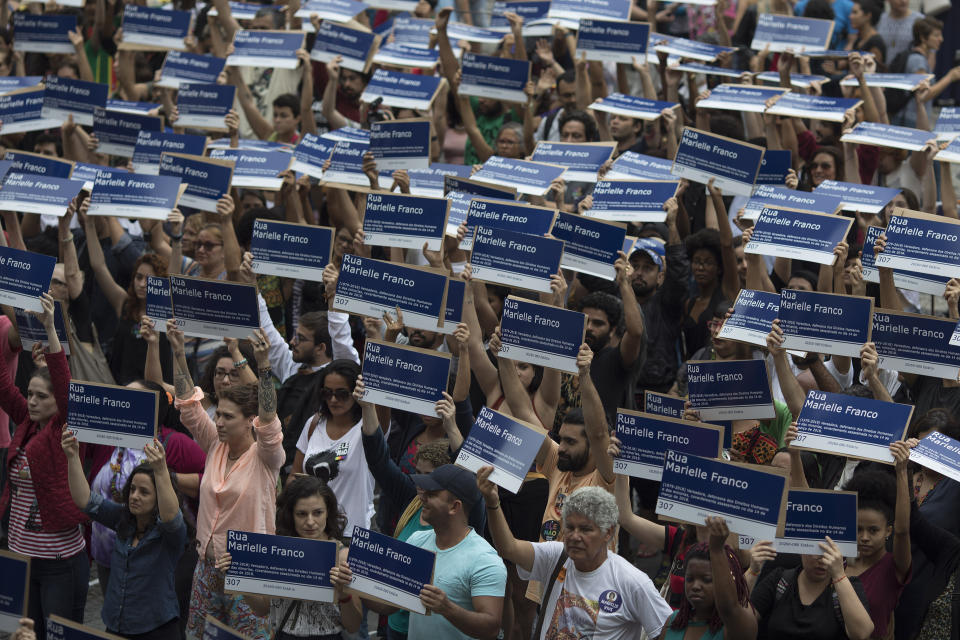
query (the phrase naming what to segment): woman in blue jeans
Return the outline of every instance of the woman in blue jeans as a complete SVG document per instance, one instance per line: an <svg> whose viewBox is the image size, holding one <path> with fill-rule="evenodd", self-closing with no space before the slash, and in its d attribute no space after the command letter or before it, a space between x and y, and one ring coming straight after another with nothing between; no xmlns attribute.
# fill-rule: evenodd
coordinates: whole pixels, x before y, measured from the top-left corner
<svg viewBox="0 0 960 640"><path fill-rule="evenodd" d="M62 448L66 456L70 491L73 502L93 519L116 532L110 575L101 615L103 622L110 633L137 640L180 640L179 607L174 582L175 567L184 550L187 534L178 498L167 467L164 447L157 439L144 447L146 462L135 467L128 478L121 493L122 505L92 492L85 477L76 438L65 425L62 432Z"/></svg>

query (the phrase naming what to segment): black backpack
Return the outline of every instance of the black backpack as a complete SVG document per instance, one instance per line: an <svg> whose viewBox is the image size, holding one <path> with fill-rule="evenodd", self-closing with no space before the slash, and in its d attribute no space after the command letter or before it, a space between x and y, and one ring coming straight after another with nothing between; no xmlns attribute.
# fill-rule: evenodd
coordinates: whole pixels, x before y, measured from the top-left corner
<svg viewBox="0 0 960 640"><path fill-rule="evenodd" d="M894 116L904 109L913 96L912 92L900 89L886 88L884 91L888 115ZM897 54L891 62L887 70L888 73L905 73L908 58L913 53L913 49L908 49Z"/></svg>

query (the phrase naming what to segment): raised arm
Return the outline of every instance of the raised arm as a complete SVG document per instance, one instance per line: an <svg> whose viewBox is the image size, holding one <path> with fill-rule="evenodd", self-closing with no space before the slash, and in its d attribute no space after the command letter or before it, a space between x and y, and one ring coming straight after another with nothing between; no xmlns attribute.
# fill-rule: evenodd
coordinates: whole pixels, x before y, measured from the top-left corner
<svg viewBox="0 0 960 640"><path fill-rule="evenodd" d="M514 361L499 355L499 369L501 385L504 396L512 415L517 418L538 425L540 421L534 410L527 392L523 387L516 370ZM491 345L493 349L495 342L497 347L494 351L499 351L499 334L491 338Z"/></svg>
<svg viewBox="0 0 960 640"><path fill-rule="evenodd" d="M838 599L846 636L852 640L865 640L873 633L874 625L863 603L858 596L849 579L845 579L845 571L843 555L830 537L826 537L824 542L818 543L822 552L822 562L827 567L831 582Z"/></svg>
<svg viewBox="0 0 960 640"><path fill-rule="evenodd" d="M327 83L324 88L321 106L322 114L332 130L347 126L348 122L346 118L336 109L336 98L339 85L340 71L340 67L343 57L338 55L332 60L326 64L327 78Z"/></svg>
<svg viewBox="0 0 960 640"><path fill-rule="evenodd" d="M297 52L297 56L300 61L302 71L300 95L301 99L300 110L301 122L300 126L301 132L317 135L318 131L316 122L312 107L315 89L312 71L312 64L309 51L300 48Z"/></svg>
<svg viewBox="0 0 960 640"><path fill-rule="evenodd" d="M180 512L180 506L169 473L166 462L166 453L162 443L155 438L152 444L147 444L144 449L146 461L154 471L154 479L157 493L156 498L159 517L162 522L172 522Z"/></svg>
<svg viewBox="0 0 960 640"><path fill-rule="evenodd" d="M272 124L261 113L248 86L242 77L238 67L229 67L227 71L230 82L237 88L236 96L247 120L255 134L260 140L266 140L274 131Z"/></svg>
<svg viewBox="0 0 960 640"><path fill-rule="evenodd" d="M615 264L616 280L623 305L623 312L626 331L619 345L620 356L623 368L629 371L642 354L645 341L645 329L643 315L634 293L630 275L632 271L626 254L620 250Z"/></svg>
<svg viewBox="0 0 960 640"><path fill-rule="evenodd" d="M729 529L722 517L706 517L706 524L709 534L709 550L715 605L718 613L724 624L724 636L732 638L755 638L757 631L757 619L749 602L741 603L738 597L738 589L731 569L725 542L730 533Z"/></svg>
<svg viewBox="0 0 960 640"><path fill-rule="evenodd" d="M617 475L615 483L615 496L617 503L619 515L619 524L645 548L659 550L664 548L666 527L656 523L634 513L632 507L630 496L629 477L621 475ZM616 445L619 451L619 442L611 436L611 446Z"/></svg>
<svg viewBox="0 0 960 640"><path fill-rule="evenodd" d="M81 510L86 508L90 500L91 491L84 473L82 462L80 458L78 441L73 433L69 430L69 426L65 424L62 429L61 438L61 443L67 462L67 478L71 497L76 507Z"/></svg>
<svg viewBox="0 0 960 640"><path fill-rule="evenodd" d="M96 224L96 217L86 215L85 224L89 261L98 285L103 292L115 314L119 317L127 297L126 293L123 288L118 285L107 267ZM86 199L81 211L85 214L90 201Z"/></svg>
<svg viewBox="0 0 960 640"><path fill-rule="evenodd" d="M585 342L581 346L577 357L582 405L586 432L590 447L591 456L604 482L612 484L615 479L613 468L613 460L608 451L609 445L609 431L604 407L590 375L590 369L593 353Z"/></svg>
<svg viewBox="0 0 960 640"><path fill-rule="evenodd" d="M488 404L493 402L501 392L499 375L496 368L487 356L483 345L482 334L474 302L476 298L471 281L466 281L463 318L469 328L468 347L469 351L471 368L484 395Z"/></svg>
<svg viewBox="0 0 960 640"><path fill-rule="evenodd" d="M721 255L724 272L722 285L724 296L729 300L734 300L739 292L740 286L736 257L733 247L733 236L721 190L713 185L714 180L712 178L708 184L709 194L717 216L717 225L721 242Z"/></svg>
<svg viewBox="0 0 960 640"><path fill-rule="evenodd" d="M487 522L494 545L501 557L513 563L528 572L532 570L535 558L534 548L531 542L516 539L511 531L501 508L497 487L489 478L493 470L493 466L485 466L477 470L477 483L484 500L487 514Z"/></svg>
<svg viewBox="0 0 960 640"><path fill-rule="evenodd" d="M891 443L890 449L895 461L895 474L897 486L894 523L893 530L893 552L894 562L897 578L901 585L906 583L910 574L912 561L910 538L910 503L912 494L907 469L910 450L919 443L916 439Z"/></svg>
<svg viewBox="0 0 960 640"><path fill-rule="evenodd" d="M788 407L792 415L797 416L799 415L805 401L806 395L789 365L787 351L782 347L783 339L783 332L779 325L779 319L774 319L766 340L768 350L773 358L780 386Z"/></svg>

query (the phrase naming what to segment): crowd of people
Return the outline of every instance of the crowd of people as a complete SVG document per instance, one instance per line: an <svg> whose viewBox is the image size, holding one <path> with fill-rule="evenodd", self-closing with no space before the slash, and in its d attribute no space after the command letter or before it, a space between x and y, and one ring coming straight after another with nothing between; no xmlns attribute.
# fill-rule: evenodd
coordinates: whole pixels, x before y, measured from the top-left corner
<svg viewBox="0 0 960 640"><path fill-rule="evenodd" d="M384 187L372 153L362 159L370 187L330 184L286 171L279 191L234 188L211 213L175 208L166 221L89 215L85 191L59 217L3 210L3 245L58 258L40 314L47 338L24 351L13 308L0 317L0 511L5 549L30 558L29 611L14 638L46 640L45 619L53 614L135 640L201 640L208 615L253 640L546 638L947 640L960 637L960 483L909 460L911 448L933 431L960 440L960 382L881 368L874 343L864 343L859 358L787 353L777 321L762 348L717 336L740 290L799 290L873 297L876 308L929 314L943 307L957 321L960 279L951 280L933 308L881 266L878 284L864 279L862 256L882 253L886 238L866 244L868 228L886 225L895 207L959 218L952 165L934 161L937 143L912 152L839 140L860 121L932 130L942 96L960 76L960 66L941 72L909 94L868 86L864 76L875 72L930 73L943 68L944 24L960 7L930 1L939 15L922 15L904 0L719 0L713 5L633 0L629 19L651 24L651 31L731 47L711 65L743 71L739 83L771 70L790 91L862 99L842 123L698 107L722 77L678 70L665 52L624 64L589 62L576 53L576 31L557 24L548 37L525 37L523 19L507 7L509 30L495 47L450 38L451 21L488 26L494 3L481 0L418 0L409 16L433 21L439 65L416 71L444 78L431 110L422 111L360 101L371 73L310 59L311 32L295 69L230 66L219 81L238 88L225 135L233 148L254 141L290 150L302 137L387 119L428 118L432 124L431 162L479 166L493 156L527 159L539 141L614 142L611 163L625 154L672 160L685 125L792 154L785 186L807 192L827 180L895 187L899 193L878 214L858 213L831 266L744 253L753 225L740 214L744 202L714 186L681 179L661 222L629 223L627 234L641 238L632 253L619 253L612 280L562 269L540 302L585 313L586 331L574 374L512 360L500 352L500 321L506 296L535 294L473 279L469 256L451 236L440 251L372 247L364 243L362 201ZM643 410L645 392L687 396L686 361L765 359L773 390L775 418L731 421L726 460L790 469L790 486L857 492L857 556L845 558L829 537L815 556L778 553L769 539L744 549L722 516L687 525L663 522L654 513L659 483L614 473L621 444L613 431L617 409ZM126 1L88 0L80 7L12 1L3 4L0 74L57 77L104 83L118 99L153 103L177 133L176 91L156 84L165 53L117 48ZM433 268L466 282L462 320L451 333L406 327L401 311L363 318L330 309L341 263L350 254ZM224 587L229 529L337 542L333 603L236 594ZM891 465L793 448L797 418L810 389L913 405L913 418L904 440L890 443ZM171 320L162 328L146 315L147 278L179 274L256 285L261 328L244 340L189 337ZM409 612L350 591L349 545L354 526L372 529L436 553L435 574L419 596L430 616ZM371 338L452 355L449 386L429 416L378 406L365 399L360 353ZM70 428L68 389L71 378L158 392L158 437L143 450L79 443ZM453 464L482 406L541 427L549 433L518 493L497 488L487 466L475 474ZM254 274L250 245L256 219L335 227L333 258L320 282ZM316 31L321 20L295 18L300 2L261 6L252 19L235 19L233 2L174 0L171 7L194 14L189 51L225 58L237 29ZM525 104L461 95L457 47L531 62ZM758 16L766 13L833 20L833 58L749 49ZM58 130L0 135L3 148L110 167L127 167L130 159L98 153L96 136L69 117ZM20 52L11 19L19 11L76 15L75 54ZM545 196L523 196L527 202L579 215L591 208L593 184L556 179ZM647 121L589 108L613 91L677 104ZM348 24L392 39L389 22L407 11L364 9ZM104 595L100 622L83 618L90 588ZM397 170L390 189L410 193L410 171ZM69 357L54 324L58 309L63 310ZM796 73L821 76L811 83L791 83Z"/></svg>

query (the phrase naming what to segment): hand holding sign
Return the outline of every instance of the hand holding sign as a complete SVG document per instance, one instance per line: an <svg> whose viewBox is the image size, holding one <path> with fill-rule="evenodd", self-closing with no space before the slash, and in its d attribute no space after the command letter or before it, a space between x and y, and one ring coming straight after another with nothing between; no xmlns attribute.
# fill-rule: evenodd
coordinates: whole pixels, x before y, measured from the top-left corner
<svg viewBox="0 0 960 640"><path fill-rule="evenodd" d="M485 504L488 509L496 509L499 505L498 486L489 479L494 470L494 466L482 466L476 471L477 479L477 485Z"/></svg>
<svg viewBox="0 0 960 640"><path fill-rule="evenodd" d="M79 459L79 443L75 435L70 429L69 424L65 424L62 428L61 441L61 446L68 461Z"/></svg>

